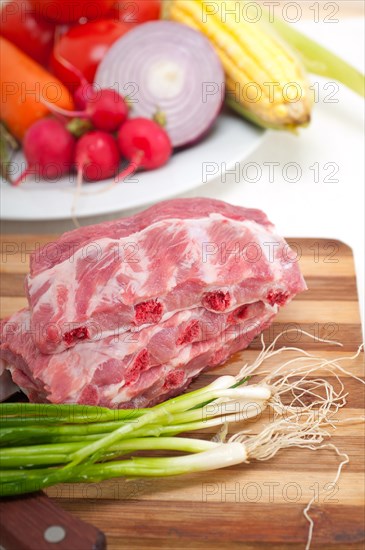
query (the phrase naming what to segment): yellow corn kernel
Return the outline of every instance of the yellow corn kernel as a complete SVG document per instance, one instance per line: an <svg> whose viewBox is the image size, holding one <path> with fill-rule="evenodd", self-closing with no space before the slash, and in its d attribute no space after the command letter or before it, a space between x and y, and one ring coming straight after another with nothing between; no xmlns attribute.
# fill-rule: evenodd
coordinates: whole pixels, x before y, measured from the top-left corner
<svg viewBox="0 0 365 550"><path fill-rule="evenodd" d="M201 32L210 40L222 63L226 76L226 87L230 105L239 107L239 112L246 114L250 119L263 126L291 129L309 122L312 103L309 94L309 85L303 68L290 49L261 22L253 23L236 13L237 6L244 6L244 2L225 0L217 0L213 3L202 0L169 0L165 8L169 19L188 25Z"/></svg>

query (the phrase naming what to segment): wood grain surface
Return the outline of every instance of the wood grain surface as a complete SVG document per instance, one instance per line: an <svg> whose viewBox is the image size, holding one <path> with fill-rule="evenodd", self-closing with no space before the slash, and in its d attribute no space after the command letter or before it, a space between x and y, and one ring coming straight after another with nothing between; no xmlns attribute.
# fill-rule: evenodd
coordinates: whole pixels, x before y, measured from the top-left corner
<svg viewBox="0 0 365 550"><path fill-rule="evenodd" d="M312 548L363 549L365 540L364 509L365 478L364 473L364 423L338 425L330 440L350 457L336 486L332 485L340 459L330 449L317 451L294 449L281 452L272 460L233 467L219 471L162 479L127 480L119 479L93 484L72 484L60 485L47 490L47 494L66 510L97 527L106 534L108 550L131 549L194 549L199 550L218 549L245 550L267 548L271 550L304 548L309 526L303 515L303 509L312 496L316 496L311 513L315 523ZM357 349L362 339L352 251L348 247L336 241L317 239L288 239L296 250L309 290L298 297L282 311L265 335L267 344L283 330L296 329L285 334L279 344L297 346L327 358L350 357ZM23 278L28 269L29 251L53 239L49 235L5 235L2 244L1 315L5 317L26 304L23 288ZM222 367L203 374L193 385L194 389L207 383L220 374L235 374L243 363L252 362L261 346L258 337L247 350L235 356ZM348 392L348 403L340 415L341 419L364 415L364 393L362 385L343 374L342 379ZM343 361L342 365L361 377L364 372L363 353L355 361ZM313 335L344 343L342 348L326 343L320 343L300 334L300 328ZM246 423L245 427L255 433L269 420L264 416L259 421ZM267 361L268 368L278 365L279 357ZM295 357L295 352L288 352L286 358ZM329 377L335 385L335 378Z"/></svg>

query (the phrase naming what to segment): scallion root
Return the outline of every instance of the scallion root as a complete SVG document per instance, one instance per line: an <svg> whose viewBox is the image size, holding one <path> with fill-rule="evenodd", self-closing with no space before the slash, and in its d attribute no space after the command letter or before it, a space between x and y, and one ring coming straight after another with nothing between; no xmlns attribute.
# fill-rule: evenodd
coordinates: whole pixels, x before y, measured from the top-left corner
<svg viewBox="0 0 365 550"><path fill-rule="evenodd" d="M339 410L346 405L346 397L345 388L339 374L345 374L363 384L365 381L344 368L341 362L355 360L364 349L364 344L361 344L355 354L334 359L325 359L314 355L302 349L294 347L282 347L275 350L275 346L283 335L291 331L286 331L279 334L267 348L261 336L262 350L252 365L245 365L236 377L238 381L245 377L255 375L266 375L260 382L269 386L272 392L272 396L268 404L274 414L273 422L269 424L257 435L250 435L243 431L236 433L227 440L231 442L240 442L245 445L249 459L261 461L272 459L280 450L291 447L306 448L313 450L330 449L343 459L339 464L333 484L337 483L344 465L349 462L349 456L331 443L322 443L326 438L330 437L329 427L335 428L338 424L365 422L365 416L361 416L344 419L334 418ZM289 351L294 351L298 353L297 357L288 360L270 372L261 369L266 360ZM309 524L306 550L309 550L313 536L314 522L308 513L314 501L314 496L302 511ZM324 378L308 378L320 371L328 372L335 378L338 384L337 390ZM341 343L317 338L302 330L301 335L306 335L315 340L341 346Z"/></svg>

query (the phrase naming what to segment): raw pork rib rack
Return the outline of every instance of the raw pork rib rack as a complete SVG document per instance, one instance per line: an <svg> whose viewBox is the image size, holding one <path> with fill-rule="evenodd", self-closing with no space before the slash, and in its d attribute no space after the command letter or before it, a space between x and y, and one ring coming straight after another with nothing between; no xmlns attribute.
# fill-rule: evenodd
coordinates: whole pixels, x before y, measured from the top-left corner
<svg viewBox="0 0 365 550"><path fill-rule="evenodd" d="M146 407L181 392L203 369L221 364L232 354L247 347L254 337L271 323L278 309L306 287L293 253L262 212L229 205L221 201L199 198L166 201L132 217L75 230L33 254L25 286L30 306L2 322L0 355L3 368L9 369L16 384L35 402L96 404L111 407Z"/></svg>

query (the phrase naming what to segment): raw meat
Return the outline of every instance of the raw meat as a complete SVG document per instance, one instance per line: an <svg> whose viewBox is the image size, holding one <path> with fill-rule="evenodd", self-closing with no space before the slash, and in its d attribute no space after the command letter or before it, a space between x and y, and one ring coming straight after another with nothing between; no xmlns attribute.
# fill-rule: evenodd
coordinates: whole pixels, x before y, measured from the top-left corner
<svg viewBox="0 0 365 550"><path fill-rule="evenodd" d="M33 276L60 263L74 255L77 250L83 247L86 255L93 251L93 245L87 251L87 245L93 243L102 237L106 238L121 239L144 229L153 223L168 219L191 219L208 217L212 212L217 212L229 219L240 221L251 220L261 225L272 226L263 211L235 206L215 199L199 198L192 199L175 199L161 202L133 216L89 226L82 227L65 233L58 239L35 251L30 260L30 274Z"/></svg>
<svg viewBox="0 0 365 550"><path fill-rule="evenodd" d="M116 221L114 227L117 237L110 238L111 224L99 226L99 232L87 233L99 238L87 244L90 255L85 255L85 246L79 247L73 255L47 269L41 270L27 278L26 286L31 312L31 325L35 343L43 353L58 353L80 342L128 331L134 328L163 322L175 313L186 309L202 307L214 312L231 311L240 305L261 301L269 305L283 305L297 293L306 288L292 251L263 215L243 209L207 199L206 202L215 210L204 217L171 218L151 223L139 231L119 238L127 228ZM172 202L187 213L196 199L182 199ZM230 212L229 207L234 211L230 219L221 213ZM138 218L139 227L145 219L140 213ZM166 210L175 212L165 203ZM151 222L151 214L145 216Z"/></svg>
<svg viewBox="0 0 365 550"><path fill-rule="evenodd" d="M159 204L133 217L75 230L31 256L31 272L26 281L29 308L20 311L1 323L0 371L9 370L14 381L35 402L92 404L110 407L146 407L179 393L204 369L219 366L232 354L247 347L254 337L268 326L280 308L306 287L294 254L262 212L233 206L210 199L179 199Z"/></svg>
<svg viewBox="0 0 365 550"><path fill-rule="evenodd" d="M34 402L75 403L98 405L110 407L144 407L178 393L204 368L213 367L223 363L231 353L247 347L253 338L267 326L275 314L277 308L258 303L236 309L233 314L213 314L202 309L177 313L164 324L145 328L137 333L129 335L128 340L112 337L76 346L59 354L49 355L40 353L34 344L31 331L29 310L21 310L2 325L0 356L4 367L10 370L14 381ZM194 331L195 323L199 323L198 331Z"/></svg>

